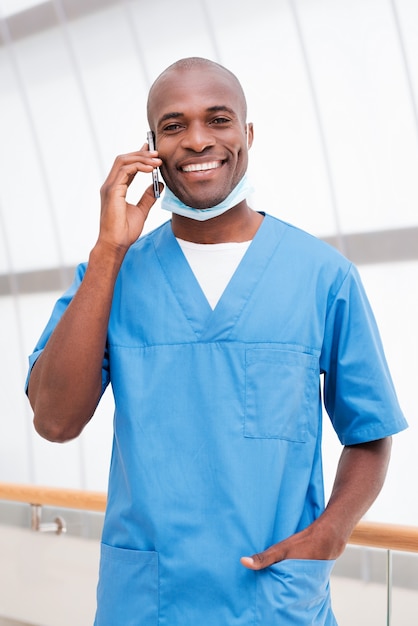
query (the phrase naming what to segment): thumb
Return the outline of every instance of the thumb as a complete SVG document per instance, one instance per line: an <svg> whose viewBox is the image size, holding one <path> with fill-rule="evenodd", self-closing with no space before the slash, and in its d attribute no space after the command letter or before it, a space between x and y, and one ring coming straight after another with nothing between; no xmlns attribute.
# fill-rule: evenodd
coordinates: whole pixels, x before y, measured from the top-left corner
<svg viewBox="0 0 418 626"><path fill-rule="evenodd" d="M147 216L151 208L155 203L156 199L154 195L153 185L149 185L151 186L147 187L141 198L137 204L137 207L143 212L145 216ZM161 182L159 182L159 186L160 194L164 188L164 184Z"/></svg>
<svg viewBox="0 0 418 626"><path fill-rule="evenodd" d="M275 563L279 562L284 558L277 543L276 545L272 546L264 551L250 556L245 556L241 557L240 561L243 566L249 569L256 570L261 570L266 568Z"/></svg>

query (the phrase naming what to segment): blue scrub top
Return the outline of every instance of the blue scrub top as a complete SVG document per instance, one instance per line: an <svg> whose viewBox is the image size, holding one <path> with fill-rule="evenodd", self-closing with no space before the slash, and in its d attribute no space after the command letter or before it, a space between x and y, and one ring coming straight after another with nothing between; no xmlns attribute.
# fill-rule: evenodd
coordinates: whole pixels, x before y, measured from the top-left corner
<svg viewBox="0 0 418 626"><path fill-rule="evenodd" d="M238 562L242 555L258 552L300 530L317 518L324 508L321 448L322 419L320 378L323 374L325 407L342 444L349 445L386 437L406 427L388 370L375 321L355 267L331 247L300 230L267 215L214 311L209 305L172 232L170 221L137 241L127 253L116 283L103 366L103 391L110 381L115 399L114 438L102 548L96 626L332 626L336 623L330 606L329 579L333 561L286 560L258 573L245 568ZM81 281L86 267L81 265L73 286L55 306L54 313L30 360L32 366Z"/></svg>

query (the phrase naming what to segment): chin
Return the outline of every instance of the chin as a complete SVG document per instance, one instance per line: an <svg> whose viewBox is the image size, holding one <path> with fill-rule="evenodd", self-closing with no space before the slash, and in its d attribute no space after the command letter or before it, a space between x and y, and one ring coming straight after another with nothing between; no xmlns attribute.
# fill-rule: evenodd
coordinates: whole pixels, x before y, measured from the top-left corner
<svg viewBox="0 0 418 626"><path fill-rule="evenodd" d="M196 209L204 209L211 208L219 204L224 201L229 194L229 192L224 193L215 195L202 195L198 196L194 195L186 196L182 194L177 197L186 205Z"/></svg>
<svg viewBox="0 0 418 626"><path fill-rule="evenodd" d="M232 189L225 189L223 191L217 183L214 190L212 187L212 194L208 186L211 183L201 183L201 188L196 188L197 193L193 193L193 189L183 186L180 188L164 181L170 190L181 202L190 207L196 209L204 209L211 208L222 202L228 196Z"/></svg>

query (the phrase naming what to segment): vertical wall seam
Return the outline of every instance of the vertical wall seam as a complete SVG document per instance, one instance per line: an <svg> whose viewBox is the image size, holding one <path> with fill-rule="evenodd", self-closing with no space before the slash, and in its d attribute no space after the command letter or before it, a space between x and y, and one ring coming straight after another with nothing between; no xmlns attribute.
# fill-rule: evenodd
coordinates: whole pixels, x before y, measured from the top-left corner
<svg viewBox="0 0 418 626"><path fill-rule="evenodd" d="M124 9L126 18L136 54L138 62L146 84L148 88L151 86L152 82L145 59L137 34L134 23L134 17L132 9L132 2L129 0L120 0ZM149 24L151 25L147 25L148 28L155 28L154 24Z"/></svg>
<svg viewBox="0 0 418 626"><path fill-rule="evenodd" d="M23 342L23 327L17 277L16 272L10 270L8 276L11 296L13 304L17 329L17 340L19 355L22 357L19 359L22 384L22 395L23 393L23 386L26 375L26 371L23 364L23 360L25 352ZM28 419L25 423L25 436L28 454L28 458L29 482L35 482L35 463L33 445L33 433L30 418L30 411L28 403L25 413ZM6 229L5 224L3 207L0 204L0 232L2 232L4 241L4 249L9 268L12 268L11 252Z"/></svg>
<svg viewBox="0 0 418 626"><path fill-rule="evenodd" d="M63 251L59 229L53 204L52 193L49 183L46 165L28 96L15 53L12 37L6 20L0 16L0 30L9 59L18 89L19 94L29 126L31 137L38 163L42 183L45 193L48 212L52 227L53 236L59 264L60 282L63 288L67 285L66 274L63 258ZM18 288L16 277L16 271L13 264L12 257L7 235L4 212L0 210L1 227L4 234L6 249L6 258L8 259L10 288L12 294L17 323L19 349L23 359L24 350L23 341L23 329ZM25 429L28 446L28 463L31 482L36 482L36 470L33 443L33 434L31 430L31 424L28 418ZM22 360L22 388L24 379L23 364ZM29 418L29 406L27 412Z"/></svg>
<svg viewBox="0 0 418 626"><path fill-rule="evenodd" d="M89 129L94 151L102 179L105 175L105 168L99 142L92 115L86 92L80 69L72 42L68 27L68 21L61 0L53 0L53 5L69 57L77 87L80 94L85 115Z"/></svg>
<svg viewBox="0 0 418 626"><path fill-rule="evenodd" d="M415 123L416 134L418 139L418 108L417 99L414 88L407 50L400 20L399 14L395 0L389 0L391 8L401 54L404 70L408 88L412 111Z"/></svg>
<svg viewBox="0 0 418 626"><path fill-rule="evenodd" d="M346 242L341 228L338 201L327 141L316 88L301 25L296 6L296 0L288 0L288 2L297 33L298 41L302 55L307 80L312 102L317 125L321 148L328 184L330 197L336 230L336 239L338 247L343 254L346 254Z"/></svg>
<svg viewBox="0 0 418 626"><path fill-rule="evenodd" d="M13 41L6 20L0 17L0 29L8 54L17 85L19 93L29 125L30 133L38 162L42 183L45 191L48 210L52 226L54 237L54 243L56 248L59 264L60 271L62 271L61 279L63 288L67 285L63 259L63 251L60 233L52 199L52 193L49 182L46 165L40 141L31 109L29 99L27 94L13 47ZM10 265L10 271L13 272L14 268Z"/></svg>
<svg viewBox="0 0 418 626"><path fill-rule="evenodd" d="M201 7L203 12L205 22L206 22L210 40L214 51L214 60L218 63L222 63L221 59L221 55L218 43L217 37L216 37L212 19L209 12L206 1L204 0L200 0Z"/></svg>
<svg viewBox="0 0 418 626"><path fill-rule="evenodd" d="M106 170L98 137L93 118L92 113L83 79L68 26L68 20L61 0L53 0L53 4L65 45L66 46L74 78L81 98L82 104L90 135L96 160L102 179L106 176ZM88 485L87 473L86 452L82 435L78 440L78 445L77 449L79 462L79 477L81 489L86 489Z"/></svg>

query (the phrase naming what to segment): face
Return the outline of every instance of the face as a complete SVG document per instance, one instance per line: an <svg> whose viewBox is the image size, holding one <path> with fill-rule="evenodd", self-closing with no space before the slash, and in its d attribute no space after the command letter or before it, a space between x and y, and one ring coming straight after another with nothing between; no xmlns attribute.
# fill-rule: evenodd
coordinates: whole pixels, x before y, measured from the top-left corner
<svg viewBox="0 0 418 626"><path fill-rule="evenodd" d="M183 203L194 208L202 209L214 206L226 198L245 173L248 162L248 149L251 145L253 137L252 125L245 122L245 104L240 87L228 73L217 67L170 70L160 78L151 90L149 101L149 122L156 135L156 146L163 163L160 169L166 184Z"/></svg>

